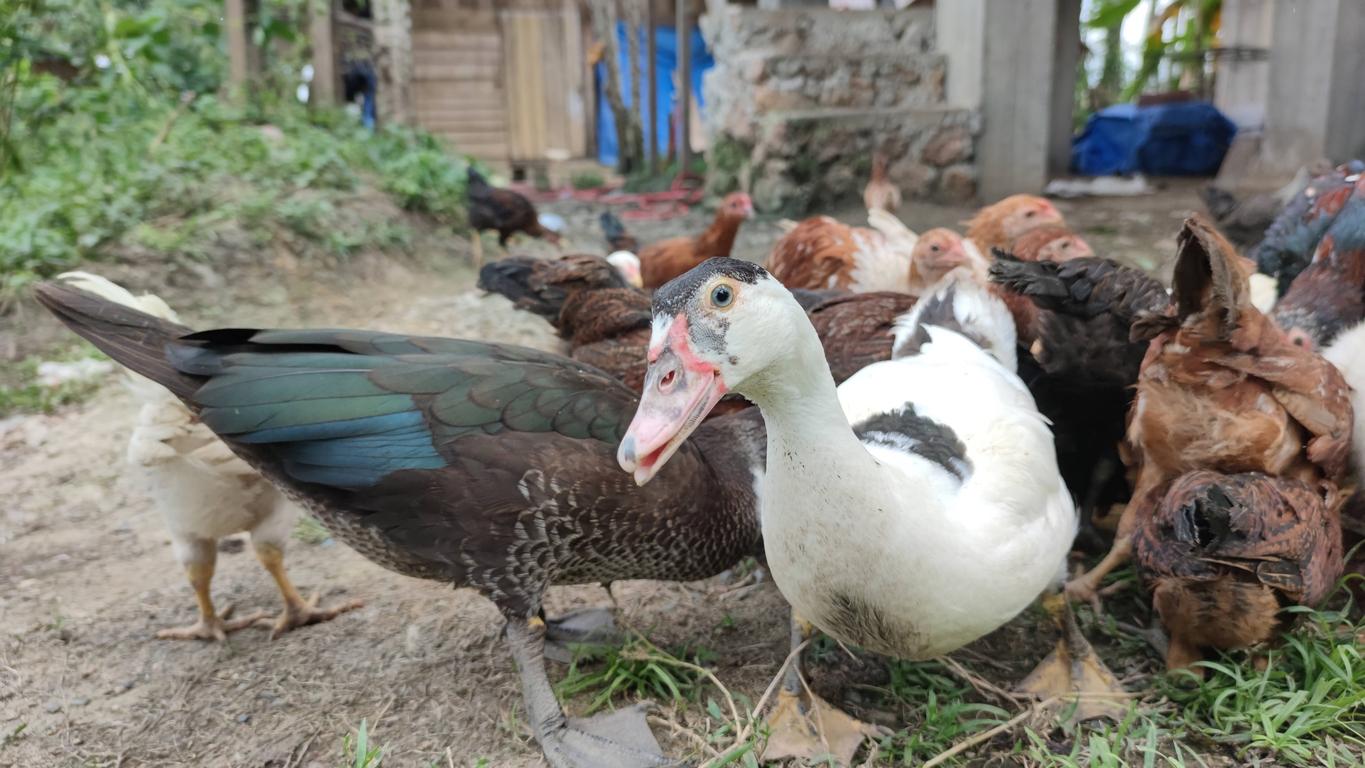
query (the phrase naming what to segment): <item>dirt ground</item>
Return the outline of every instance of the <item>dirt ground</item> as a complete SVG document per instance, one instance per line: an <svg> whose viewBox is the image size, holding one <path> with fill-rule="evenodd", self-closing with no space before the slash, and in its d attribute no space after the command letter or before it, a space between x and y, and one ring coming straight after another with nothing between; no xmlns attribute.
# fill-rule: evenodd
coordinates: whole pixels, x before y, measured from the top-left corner
<svg viewBox="0 0 1365 768"><path fill-rule="evenodd" d="M0 742L0 766L333 766L341 764L342 737L366 719L376 743L386 744L385 766L532 766L544 764L520 717L519 685L500 642L501 621L490 604L475 594L391 574L336 542L293 543L286 562L303 590L321 590L324 602L360 598L364 608L270 642L265 631L241 631L223 645L154 640L155 630L193 622L195 605L155 510L124 470L125 441L136 411L133 397L112 378L91 400L50 416L24 416L0 425ZM314 270L268 258L212 274L181 268L174 277L151 276L149 265L94 267L136 288L158 288L192 325L337 325L507 341L548 349L559 347L544 323L474 289L464 241L436 238L422 258L366 256L334 268ZM662 646L700 645L715 651L715 672L729 687L756 700L787 653L785 606L770 582L737 598L719 598L714 584L634 583L615 588L623 620ZM1168 259L1181 217L1198 206L1193 184L1178 184L1157 195L1138 199L1063 201L1058 206L1100 252L1152 269ZM248 549L236 545L220 556L213 595L243 611L277 608L277 592ZM984 642L1006 684L1041 658L1049 639L1034 630L1032 614ZM592 252L601 249L593 207L567 203L544 206L567 217L572 241ZM11 350L63 336L30 308L8 319ZM760 261L778 232L774 221L745 226L735 255ZM912 204L902 214L912 229L957 223L969 210ZM551 589L548 611L608 603L600 587ZM708 216L696 211L685 218L635 228L643 239L698 230ZM836 664L811 668L816 687L836 697L845 672ZM662 715L686 726L707 715L695 706ZM682 755L691 745L656 727L668 750Z"/></svg>

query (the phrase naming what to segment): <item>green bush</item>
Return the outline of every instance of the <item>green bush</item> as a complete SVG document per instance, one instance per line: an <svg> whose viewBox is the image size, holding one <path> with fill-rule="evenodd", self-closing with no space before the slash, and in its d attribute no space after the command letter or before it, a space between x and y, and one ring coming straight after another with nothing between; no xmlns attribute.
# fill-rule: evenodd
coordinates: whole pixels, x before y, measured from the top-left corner
<svg viewBox="0 0 1365 768"><path fill-rule="evenodd" d="M410 236L392 225L371 234L337 213L337 205L364 182L389 193L403 209L429 215L452 227L463 228L466 161L423 132L390 128L372 134L341 113L305 108L264 85L242 104L218 99L226 56L216 22L222 5L214 0L146 0L102 5L92 0L13 0L19 9L0 24L0 299L27 283L91 259L108 257L124 244L195 258L209 255L212 232L228 222L238 224L256 244L285 231L340 256L365 247L401 247ZM291 19L302 19L300 0L267 0L261 18L257 39L292 40ZM68 63L67 82L45 71L53 59Z"/></svg>

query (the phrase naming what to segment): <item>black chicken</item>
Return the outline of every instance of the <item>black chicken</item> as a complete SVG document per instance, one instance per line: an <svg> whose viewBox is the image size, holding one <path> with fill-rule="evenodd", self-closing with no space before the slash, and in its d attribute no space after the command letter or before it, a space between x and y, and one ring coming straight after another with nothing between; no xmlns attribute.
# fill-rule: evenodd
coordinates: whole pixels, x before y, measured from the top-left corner
<svg viewBox="0 0 1365 768"><path fill-rule="evenodd" d="M1040 411L1052 421L1060 470L1069 488L1079 494L1083 521L1127 499L1129 492L1118 451L1147 343L1130 341L1130 328L1144 313L1159 311L1170 304L1164 285L1142 272L1102 257L1083 257L1061 262L1025 262L996 249L989 276L1010 293L1026 297L1039 309L1032 332L1036 342L1019 353L1019 374L1034 396ZM1083 541L1089 547L1100 542Z"/></svg>
<svg viewBox="0 0 1365 768"><path fill-rule="evenodd" d="M467 173L466 201L468 223L475 234L475 259L477 264L482 262L478 233L490 230L497 231L499 243L505 249L510 235L518 232L559 245L560 234L542 226L536 207L524 196L511 190L493 187L473 166L468 166Z"/></svg>

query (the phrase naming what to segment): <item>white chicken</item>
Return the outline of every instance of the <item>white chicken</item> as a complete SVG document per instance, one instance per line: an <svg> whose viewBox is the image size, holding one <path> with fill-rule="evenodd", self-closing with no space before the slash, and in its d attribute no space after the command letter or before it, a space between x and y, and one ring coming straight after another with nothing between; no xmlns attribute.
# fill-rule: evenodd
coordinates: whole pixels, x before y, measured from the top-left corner
<svg viewBox="0 0 1365 768"><path fill-rule="evenodd" d="M272 639L292 629L328 620L362 605L358 600L325 609L317 608L317 597L306 601L291 582L284 566L284 551L298 515L298 507L217 438L169 390L125 369L129 385L141 404L128 447L127 460L138 469L170 532L175 556L184 568L198 600L199 620L191 626L159 630L157 637L167 639L225 640L227 633L252 626L271 624L265 612L230 620L231 608L215 609L210 588L215 569L218 540L237 533L249 532L257 558L274 579L283 598L284 610L273 623ZM98 275L71 271L58 277L66 283L171 322L179 322L175 312L160 298L149 294L138 296Z"/></svg>

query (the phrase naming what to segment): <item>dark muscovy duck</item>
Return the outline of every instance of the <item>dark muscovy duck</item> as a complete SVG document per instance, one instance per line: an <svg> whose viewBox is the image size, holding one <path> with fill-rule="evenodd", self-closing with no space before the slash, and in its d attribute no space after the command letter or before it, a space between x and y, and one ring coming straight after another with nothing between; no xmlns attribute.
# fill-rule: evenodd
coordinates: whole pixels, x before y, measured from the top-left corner
<svg viewBox="0 0 1365 768"><path fill-rule="evenodd" d="M126 367L167 387L237 453L308 508L338 537L368 558L401 574L471 587L492 600L507 619L506 640L518 669L530 723L550 763L557 768L631 768L666 764L639 708L588 719L566 719L545 674L542 598L547 586L631 579L694 580L711 576L761 550L754 485L764 472L765 432L756 410L706 422L649 486L639 487L616 465L616 448L638 405L636 394L597 369L558 356L512 346L361 331L224 329L198 333L63 284L37 287L37 298L66 324Z"/></svg>

